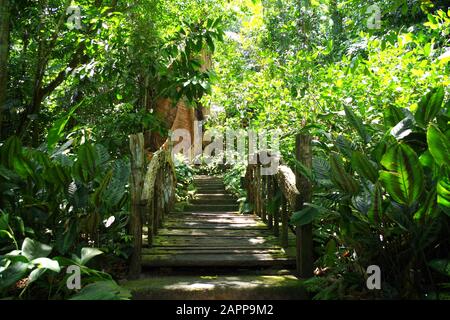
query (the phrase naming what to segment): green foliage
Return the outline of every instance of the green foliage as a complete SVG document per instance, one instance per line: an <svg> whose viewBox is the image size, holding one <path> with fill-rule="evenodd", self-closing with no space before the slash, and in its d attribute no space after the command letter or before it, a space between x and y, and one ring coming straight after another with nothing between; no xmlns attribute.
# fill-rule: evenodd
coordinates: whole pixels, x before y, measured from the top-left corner
<svg viewBox="0 0 450 320"><path fill-rule="evenodd" d="M450 14L444 4L418 1L375 1L382 11L381 29L375 30L368 29L367 2L359 1L304 2L267 0L241 3L235 10L239 19L229 27L224 43L217 47L217 80L209 103L222 109L212 115L210 126L255 129L282 129L281 153L285 162L311 180L314 185L314 200L300 211L293 213L291 224L302 225L313 221L318 273L323 276L311 279L311 289L318 299L347 298L423 298L441 290L432 284L438 276L428 270L428 263L436 259L448 259L449 205L449 105L448 99L450 84L448 56ZM295 133L308 132L313 136L314 156L312 173L305 171L294 159ZM379 293L365 289L366 268L374 263L383 269L383 290Z"/></svg>
<svg viewBox="0 0 450 320"><path fill-rule="evenodd" d="M108 280L110 281L99 281L91 284L82 289L82 290L69 300L128 300L131 298L131 294L128 290L121 287L114 281Z"/></svg>

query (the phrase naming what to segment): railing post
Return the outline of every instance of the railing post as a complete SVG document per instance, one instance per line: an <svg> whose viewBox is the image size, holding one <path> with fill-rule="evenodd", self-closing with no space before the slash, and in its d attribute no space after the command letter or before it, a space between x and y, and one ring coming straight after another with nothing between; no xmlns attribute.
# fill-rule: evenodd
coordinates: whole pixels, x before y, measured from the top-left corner
<svg viewBox="0 0 450 320"><path fill-rule="evenodd" d="M296 227L296 240L297 262L297 272L300 277L305 278L313 277L313 249L312 224L310 224ZM312 155L311 136L302 134L296 135L296 159L308 169L312 169ZM299 172L299 170L296 170L296 184L300 194L300 208L294 208L297 209L302 209L305 203L311 203L312 199L312 185L310 181Z"/></svg>
<svg viewBox="0 0 450 320"><path fill-rule="evenodd" d="M142 216L141 195L142 195L145 160L144 137L142 133L130 136L131 166L131 180L130 184L131 198L131 203L130 222L129 229L130 233L133 237L133 250L131 256L129 275L131 279L138 277L141 271L141 260L142 238Z"/></svg>
<svg viewBox="0 0 450 320"><path fill-rule="evenodd" d="M154 220L153 222L154 212L154 198L153 198L149 200L147 204L147 237L148 245L150 248L153 244L153 226Z"/></svg>
<svg viewBox="0 0 450 320"><path fill-rule="evenodd" d="M274 224L274 212L269 211L269 202L274 202L275 198L273 190L273 184L272 180L270 176L266 176L265 178L266 192L267 196L265 200L265 213L267 216L268 228L272 230L273 230Z"/></svg>
<svg viewBox="0 0 450 320"><path fill-rule="evenodd" d="M275 180L276 179L272 178L270 179L271 183L271 196L273 203L274 201L273 208L273 233L277 238L280 234L280 225L279 227L280 219L280 202L275 200L278 195L279 190L277 189L277 185Z"/></svg>
<svg viewBox="0 0 450 320"><path fill-rule="evenodd" d="M288 246L288 237L289 229L288 222L289 224L288 213L288 207L287 200L283 194L282 196L281 202L282 204L282 217L281 215L282 220L282 224L281 237L280 241L282 247L287 248Z"/></svg>
<svg viewBox="0 0 450 320"><path fill-rule="evenodd" d="M261 172L259 164L258 163L255 167L255 206L256 212L259 217L262 217L261 202Z"/></svg>

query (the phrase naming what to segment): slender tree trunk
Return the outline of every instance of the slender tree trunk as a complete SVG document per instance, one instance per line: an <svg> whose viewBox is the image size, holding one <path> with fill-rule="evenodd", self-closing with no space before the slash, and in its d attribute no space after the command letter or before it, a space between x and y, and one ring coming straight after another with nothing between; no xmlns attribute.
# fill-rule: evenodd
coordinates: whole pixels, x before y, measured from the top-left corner
<svg viewBox="0 0 450 320"><path fill-rule="evenodd" d="M3 136L3 124L6 107L8 73L9 44L10 40L10 21L11 5L10 0L0 0L0 140Z"/></svg>

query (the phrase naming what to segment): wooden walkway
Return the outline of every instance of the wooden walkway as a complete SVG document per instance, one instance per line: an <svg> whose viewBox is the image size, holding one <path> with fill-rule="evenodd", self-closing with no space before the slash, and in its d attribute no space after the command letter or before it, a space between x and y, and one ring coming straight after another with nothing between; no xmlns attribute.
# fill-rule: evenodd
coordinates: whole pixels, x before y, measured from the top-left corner
<svg viewBox="0 0 450 320"><path fill-rule="evenodd" d="M204 176L198 176L195 180L197 192L196 197L192 204L185 207L183 212L174 212L166 217L163 229L159 230L151 248L144 248L142 252L142 264L143 268L154 267L181 268L185 267L264 268L278 269L295 267L295 257L287 254L285 250L280 246L277 238L273 236L264 223L256 215L239 215L237 201L225 189L223 183L219 178Z"/></svg>

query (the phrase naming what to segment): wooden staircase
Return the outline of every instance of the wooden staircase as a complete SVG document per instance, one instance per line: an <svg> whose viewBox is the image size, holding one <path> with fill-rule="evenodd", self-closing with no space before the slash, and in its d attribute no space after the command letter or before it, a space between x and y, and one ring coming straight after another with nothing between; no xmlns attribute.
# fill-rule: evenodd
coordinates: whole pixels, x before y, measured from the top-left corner
<svg viewBox="0 0 450 320"><path fill-rule="evenodd" d="M164 226L153 239L153 246L142 249L142 266L143 270L140 279L121 283L133 293L133 298L139 300L271 300L306 299L307 295L300 281L289 271L295 268L295 258L284 250L265 224L256 215L239 215L237 200L226 191L222 181L219 177L197 176L195 180L197 192L194 201L185 207L182 212L172 212L165 217Z"/></svg>
<svg viewBox="0 0 450 320"><path fill-rule="evenodd" d="M196 192L195 199L180 212L173 212L166 217L164 228L160 229L151 248L144 248L142 254L142 264L143 268L165 267L170 268L214 267L239 268L290 268L295 266L295 258L286 254L285 250L279 246L277 239L270 233L266 225L257 217L253 215L240 215L236 199L226 191L222 179L215 177L199 176L195 178Z"/></svg>

